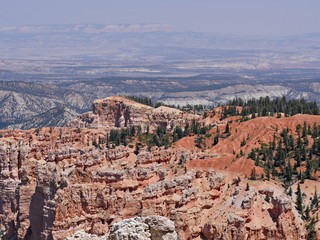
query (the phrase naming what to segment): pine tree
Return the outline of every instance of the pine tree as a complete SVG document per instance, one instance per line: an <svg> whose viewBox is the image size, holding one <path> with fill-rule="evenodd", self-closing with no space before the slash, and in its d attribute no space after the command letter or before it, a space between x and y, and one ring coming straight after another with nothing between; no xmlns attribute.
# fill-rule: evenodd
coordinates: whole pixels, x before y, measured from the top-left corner
<svg viewBox="0 0 320 240"><path fill-rule="evenodd" d="M240 147L244 146L245 144L246 146L246 141L244 137L240 144Z"/></svg>
<svg viewBox="0 0 320 240"><path fill-rule="evenodd" d="M317 193L317 192L316 188L311 202L311 208L315 208L318 209L319 207L319 197Z"/></svg>
<svg viewBox="0 0 320 240"><path fill-rule="evenodd" d="M270 198L269 194L266 194L265 201L269 203L270 203Z"/></svg>
<svg viewBox="0 0 320 240"><path fill-rule="evenodd" d="M288 163L288 164L286 168L286 181L290 183L292 180L292 168L289 160Z"/></svg>
<svg viewBox="0 0 320 240"><path fill-rule="evenodd" d="M245 191L249 191L250 189L249 184L247 182Z"/></svg>
<svg viewBox="0 0 320 240"><path fill-rule="evenodd" d="M195 139L194 141L196 146L199 148L203 147L202 146L203 140L204 140L202 135L198 135Z"/></svg>
<svg viewBox="0 0 320 240"><path fill-rule="evenodd" d="M311 179L312 175L312 167L311 160L307 159L306 162L306 168L305 175L306 179Z"/></svg>
<svg viewBox="0 0 320 240"><path fill-rule="evenodd" d="M315 225L316 221L315 221L314 217L313 217L309 224L307 226L308 233L307 234L307 238L305 239L310 240L316 240L317 238L317 234L315 229Z"/></svg>
<svg viewBox="0 0 320 240"><path fill-rule="evenodd" d="M181 139L184 135L182 128L180 126L176 126L173 132L173 133L176 138L177 139Z"/></svg>
<svg viewBox="0 0 320 240"><path fill-rule="evenodd" d="M304 217L305 220L309 221L310 219L310 208L308 204L305 210Z"/></svg>
<svg viewBox="0 0 320 240"><path fill-rule="evenodd" d="M289 138L289 144L290 150L293 150L294 148L294 139L292 135L290 135Z"/></svg>
<svg viewBox="0 0 320 240"><path fill-rule="evenodd" d="M303 138L307 137L307 124L305 120L302 132L302 136Z"/></svg>
<svg viewBox="0 0 320 240"><path fill-rule="evenodd" d="M191 131L195 134L199 134L200 133L199 128L199 123L195 121L197 120L193 119L192 122L191 130L192 129Z"/></svg>
<svg viewBox="0 0 320 240"><path fill-rule="evenodd" d="M110 141L108 132L106 135L106 148L109 148Z"/></svg>
<svg viewBox="0 0 320 240"><path fill-rule="evenodd" d="M137 155L139 154L140 150L140 145L141 144L137 143L136 142L135 149L134 153Z"/></svg>
<svg viewBox="0 0 320 240"><path fill-rule="evenodd" d="M259 166L260 164L260 160L258 155L255 159L255 166Z"/></svg>
<svg viewBox="0 0 320 240"><path fill-rule="evenodd" d="M280 139L278 143L275 157L275 166L278 167L284 165L283 162L284 164L285 156L285 152L283 151L282 144L282 140Z"/></svg>
<svg viewBox="0 0 320 240"><path fill-rule="evenodd" d="M256 159L256 155L254 149L251 149L250 153L248 154L248 158L252 158L250 159L255 160Z"/></svg>
<svg viewBox="0 0 320 240"><path fill-rule="evenodd" d="M308 126L308 130L307 131L308 135L312 135L311 127L309 123Z"/></svg>
<svg viewBox="0 0 320 240"><path fill-rule="evenodd" d="M302 194L300 186L300 184L298 184L297 190L296 195L297 193L296 202L296 208L300 214L303 214L302 210L303 212L302 198Z"/></svg>
<svg viewBox="0 0 320 240"><path fill-rule="evenodd" d="M313 137L315 140L318 136L319 138L319 131L316 123L314 123L313 128L312 138Z"/></svg>
<svg viewBox="0 0 320 240"><path fill-rule="evenodd" d="M228 121L226 125L225 132L223 133L230 134L230 130L229 123Z"/></svg>
<svg viewBox="0 0 320 240"><path fill-rule="evenodd" d="M240 151L240 156L245 156L245 155L242 149Z"/></svg>
<svg viewBox="0 0 320 240"><path fill-rule="evenodd" d="M276 136L274 132L273 137L272 146L271 148L274 152L276 145Z"/></svg>
<svg viewBox="0 0 320 240"><path fill-rule="evenodd" d="M219 134L215 134L213 144L214 146L218 144L219 140Z"/></svg>
<svg viewBox="0 0 320 240"><path fill-rule="evenodd" d="M301 160L304 161L306 160L307 156L307 151L305 146L303 145L301 149Z"/></svg>
<svg viewBox="0 0 320 240"><path fill-rule="evenodd" d="M297 167L300 167L301 165L301 154L300 149L297 148L295 152L295 157L294 158L296 161Z"/></svg>
<svg viewBox="0 0 320 240"><path fill-rule="evenodd" d="M183 134L184 136L188 136L190 132L189 127L189 122L187 122L185 126Z"/></svg>
<svg viewBox="0 0 320 240"><path fill-rule="evenodd" d="M270 170L268 166L267 171L267 180L270 181Z"/></svg>

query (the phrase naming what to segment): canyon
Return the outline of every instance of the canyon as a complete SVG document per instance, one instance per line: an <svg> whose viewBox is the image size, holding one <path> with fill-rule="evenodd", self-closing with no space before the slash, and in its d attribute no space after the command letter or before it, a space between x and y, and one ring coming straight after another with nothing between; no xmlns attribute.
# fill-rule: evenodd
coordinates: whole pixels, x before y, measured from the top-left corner
<svg viewBox="0 0 320 240"><path fill-rule="evenodd" d="M320 116L300 114L289 117L277 118L272 116L255 118L244 122L238 121L236 116L222 119L219 108L210 110L207 117L163 106L155 108L118 96L93 101L93 111L76 116L63 127L48 127L25 130L0 130L0 230L6 239L28 239L32 240L53 239L70 239L74 236L94 235L98 239L117 239L122 229L137 229L131 226L141 226L146 239L181 239L306 239L308 230L302 217L296 208L296 194L299 182L292 182L293 195L288 195L283 185L275 176L251 179L250 174L253 168L259 174L263 174L265 170L248 157L251 150L261 144L270 142L276 129L279 137L282 129L294 130L297 124L320 124ZM191 133L168 146L150 146L142 144L138 152L135 147L139 141L137 135L126 145L107 145L107 139L112 129L125 129L133 126L140 127L142 136L156 132L159 126L171 132L178 126L185 128L194 121L201 126L211 126L203 148L196 147L196 136ZM303 198L305 205L310 203L316 189L320 189L319 173L314 181L307 179L299 185L304 193ZM222 136L217 144L213 145L212 138L217 132L227 129L227 123L230 127L230 134ZM318 238L320 235L320 225L317 221L314 228ZM312 214L317 219L320 214L318 210ZM246 138L246 144L242 146L241 141Z"/></svg>

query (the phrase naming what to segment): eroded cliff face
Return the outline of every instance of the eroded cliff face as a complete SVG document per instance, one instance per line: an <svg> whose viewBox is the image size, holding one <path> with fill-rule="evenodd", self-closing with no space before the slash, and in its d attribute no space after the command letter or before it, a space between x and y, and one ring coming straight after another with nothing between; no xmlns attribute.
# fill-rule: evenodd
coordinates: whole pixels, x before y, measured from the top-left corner
<svg viewBox="0 0 320 240"><path fill-rule="evenodd" d="M159 124L163 124L169 129L176 124L182 125L196 116L165 108L155 109L134 103L123 102L122 97L95 101L94 111L84 115L70 124L76 124L75 128L46 128L23 131L0 131L0 228L5 234L5 239L28 239L32 240L53 239L63 239L76 233L84 236L88 233L110 239L123 224L122 220L138 217L133 223L146 228L146 234L156 234L156 230L148 233L153 223L151 216L162 216L171 220L179 239L304 239L306 235L305 225L295 207L295 196L284 195L284 188L276 181L250 181L246 175L253 162L248 159L237 159L233 156L241 138L231 136L221 140L214 149L201 150L194 146L195 136L188 136L168 148L142 146L138 152L131 145L106 148L106 144L94 144L107 137L110 128L136 125L150 127L151 132ZM237 127L237 134L248 135L240 131L246 123ZM78 128L78 124L83 124L91 128ZM173 234L173 226L169 224L169 232ZM251 189L246 189L249 182ZM319 234L319 224L316 228ZM307 186L303 186L305 193Z"/></svg>
<svg viewBox="0 0 320 240"><path fill-rule="evenodd" d="M242 181L227 172L220 173L210 169L188 168L186 163L200 158L206 162L206 157L201 153L175 148L168 149L153 147L150 152L142 149L138 155L134 154L132 149L122 146L112 149L102 149L91 145L92 140L104 134L103 130L82 130L66 128L46 128L39 130L1 132L0 149L1 225L5 230L7 238L13 237L31 239L63 239L82 229L90 234L106 235L112 224L121 220L137 216L147 217L153 215L165 216L173 221L180 239L302 239L305 233L291 201L282 196L282 189L274 183L272 195L265 187L265 183L253 185L250 191L245 191L246 181ZM271 203L264 201L266 194L270 194Z"/></svg>
<svg viewBox="0 0 320 240"><path fill-rule="evenodd" d="M183 112L179 110L170 108L163 106L155 108L132 101L124 97L115 96L93 101L93 111L83 114L69 123L68 126L75 127L93 127L114 128L134 126L140 126L143 132L147 132L147 127L151 131L155 129L159 125L168 129L171 130L176 126L184 126L185 124L193 119L198 120L199 116Z"/></svg>

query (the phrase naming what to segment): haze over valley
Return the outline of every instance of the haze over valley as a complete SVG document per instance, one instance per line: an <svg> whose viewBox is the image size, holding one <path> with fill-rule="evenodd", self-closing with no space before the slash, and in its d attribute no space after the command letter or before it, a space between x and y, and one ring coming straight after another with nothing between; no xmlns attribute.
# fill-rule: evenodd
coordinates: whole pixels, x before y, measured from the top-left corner
<svg viewBox="0 0 320 240"><path fill-rule="evenodd" d="M166 24L146 24L92 25L29 25L17 27L0 27L1 45L0 80L1 126L6 127L11 126L28 128L31 124L24 124L32 119L59 112L52 110L58 108L80 114L91 109L91 102L95 99L115 95L132 95L145 96L172 105L201 104L211 106L215 106L237 97L247 99L265 96L275 97L302 98L320 103L319 61L320 55L320 34L308 34L283 37L222 35L205 33L176 31ZM43 125L33 123L34 127Z"/></svg>

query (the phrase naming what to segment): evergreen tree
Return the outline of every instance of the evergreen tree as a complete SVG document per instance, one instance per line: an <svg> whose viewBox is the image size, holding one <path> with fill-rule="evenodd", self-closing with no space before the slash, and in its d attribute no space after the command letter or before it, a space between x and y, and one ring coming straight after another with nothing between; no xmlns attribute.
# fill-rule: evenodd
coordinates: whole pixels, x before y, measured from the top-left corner
<svg viewBox="0 0 320 240"><path fill-rule="evenodd" d="M312 136L315 140L318 136L319 138L319 131L316 123L314 123L313 128Z"/></svg>
<svg viewBox="0 0 320 240"><path fill-rule="evenodd" d="M218 144L219 140L219 134L215 134L213 144L214 146Z"/></svg>
<svg viewBox="0 0 320 240"><path fill-rule="evenodd" d="M296 208L300 214L303 214L303 209L302 200L303 202L302 197L302 193L301 191L300 184L298 184L296 195L297 195L296 200Z"/></svg>
<svg viewBox="0 0 320 240"><path fill-rule="evenodd" d="M292 135L290 135L289 138L289 144L290 150L293 150L294 148L294 139Z"/></svg>
<svg viewBox="0 0 320 240"><path fill-rule="evenodd" d="M134 153L137 155L139 154L140 150L140 145L141 144L137 143L136 142L135 149Z"/></svg>
<svg viewBox="0 0 320 240"><path fill-rule="evenodd" d="M271 113L272 117L276 112L278 115L278 117L281 117L281 113L283 113L287 116L291 116L300 113L304 114L308 114L319 115L319 108L315 102L308 102L304 99L294 100L288 100L284 98L286 97L281 98L271 99L268 97L264 97L266 98L252 99L246 101L235 99L229 101L227 106L222 109L222 120L229 116L242 115L244 120L247 115L252 114L252 118L255 118L257 116L266 116ZM237 111L237 106L242 106L242 112ZM308 134L308 128L307 131Z"/></svg>
<svg viewBox="0 0 320 240"><path fill-rule="evenodd" d="M291 165L289 160L288 163L288 164L286 168L286 181L290 183L292 182L292 170Z"/></svg>
<svg viewBox="0 0 320 240"><path fill-rule="evenodd" d="M241 147L246 145L246 141L245 138L243 138L240 144Z"/></svg>
<svg viewBox="0 0 320 240"><path fill-rule="evenodd" d="M315 221L314 217L313 217L309 224L307 226L308 233L307 234L307 238L305 239L310 240L316 240L317 238L317 234L315 229L315 225L316 221Z"/></svg>
<svg viewBox="0 0 320 240"><path fill-rule="evenodd" d="M190 132L189 127L189 122L186 122L185 128L183 134L184 136L188 136Z"/></svg>
<svg viewBox="0 0 320 240"><path fill-rule="evenodd" d="M199 123L195 121L197 120L193 119L192 122L191 131L195 134L199 134L200 132L199 127Z"/></svg>
<svg viewBox="0 0 320 240"><path fill-rule="evenodd" d="M311 208L315 208L318 209L319 207L319 197L317 193L317 192L316 188L311 202Z"/></svg>
<svg viewBox="0 0 320 240"><path fill-rule="evenodd" d="M308 134L307 129L307 124L305 120L304 123L302 131L302 138L308 137L307 136L307 132Z"/></svg>
<svg viewBox="0 0 320 240"><path fill-rule="evenodd" d="M203 140L203 136L202 135L198 135L195 139L195 145L199 148L203 147L202 146Z"/></svg>
<svg viewBox="0 0 320 240"><path fill-rule="evenodd" d="M270 181L270 170L268 166L267 171L267 180Z"/></svg>
<svg viewBox="0 0 320 240"><path fill-rule="evenodd" d="M269 203L270 203L270 199L269 194L266 194L265 201Z"/></svg>
<svg viewBox="0 0 320 240"><path fill-rule="evenodd" d="M108 132L106 135L106 148L109 148L110 141Z"/></svg>
<svg viewBox="0 0 320 240"><path fill-rule="evenodd" d="M306 164L305 178L307 179L311 179L312 177L312 167L311 160L309 159L307 159Z"/></svg>
<svg viewBox="0 0 320 240"><path fill-rule="evenodd" d="M304 213L304 219L308 221L310 220L310 208L308 204L307 206Z"/></svg>
<svg viewBox="0 0 320 240"><path fill-rule="evenodd" d="M174 129L173 134L174 138L175 136L177 140L181 139L184 135L182 128L180 126L176 126Z"/></svg>
<svg viewBox="0 0 320 240"><path fill-rule="evenodd" d="M224 133L229 134L230 134L230 131L229 122L227 122L226 127Z"/></svg>
<svg viewBox="0 0 320 240"><path fill-rule="evenodd" d="M240 156L245 156L245 155L242 149L240 151Z"/></svg>

